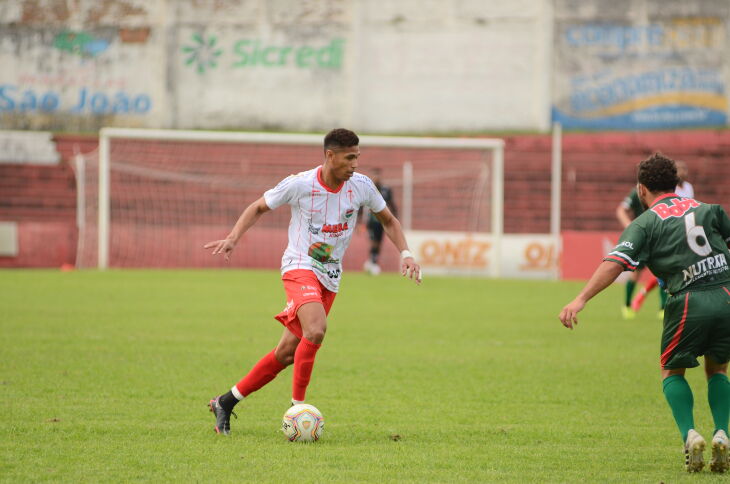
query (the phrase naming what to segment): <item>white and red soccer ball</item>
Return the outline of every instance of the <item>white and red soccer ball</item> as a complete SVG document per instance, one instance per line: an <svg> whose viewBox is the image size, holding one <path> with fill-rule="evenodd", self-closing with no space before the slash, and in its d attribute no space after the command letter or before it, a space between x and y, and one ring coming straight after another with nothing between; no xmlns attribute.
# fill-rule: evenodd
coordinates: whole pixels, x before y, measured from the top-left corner
<svg viewBox="0 0 730 484"><path fill-rule="evenodd" d="M290 442L311 442L316 441L321 437L324 427L324 419L321 413L316 407L306 404L297 404L289 408L283 416L282 430Z"/></svg>

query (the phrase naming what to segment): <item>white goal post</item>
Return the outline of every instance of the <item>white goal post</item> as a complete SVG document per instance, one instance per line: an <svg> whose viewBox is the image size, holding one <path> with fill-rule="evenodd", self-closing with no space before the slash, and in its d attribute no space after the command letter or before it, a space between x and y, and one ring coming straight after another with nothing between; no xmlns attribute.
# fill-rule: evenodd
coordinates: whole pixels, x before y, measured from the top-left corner
<svg viewBox="0 0 730 484"><path fill-rule="evenodd" d="M500 139L373 136L360 136L360 145L363 150L377 148L408 151L409 158L401 160L400 169L403 175L400 219L404 222L404 229L419 228L412 227L413 183L419 183L419 161L412 153L418 150L430 150L438 152L445 161L437 165L434 159L427 183L438 182L439 177L448 178L449 171L462 170L462 176L480 177L480 170L488 185L472 192L484 195L483 207L489 207L488 213L479 214L488 226L479 225L477 230L490 236L494 246L492 256L498 261L503 232L504 141ZM114 154L114 144L121 139L128 144L136 142L159 142L168 145L178 143L188 146L192 143L243 144L262 146L283 146L321 147L324 135L267 133L257 132L228 132L185 130L117 128L102 128L99 135L98 166L98 184L97 257L97 268L104 269L110 267L110 241L115 239L111 232L113 190L117 189L112 179L112 172L116 166L122 166L126 159ZM443 155L458 151L480 153L482 169L477 170L465 162L461 163L458 155ZM491 276L499 276L499 264L490 265ZM215 164L216 158L214 154L205 162ZM303 163L300 170L309 169L308 163ZM465 198L479 196L466 194ZM472 228L463 228L466 232ZM467 168L471 171L465 175Z"/></svg>

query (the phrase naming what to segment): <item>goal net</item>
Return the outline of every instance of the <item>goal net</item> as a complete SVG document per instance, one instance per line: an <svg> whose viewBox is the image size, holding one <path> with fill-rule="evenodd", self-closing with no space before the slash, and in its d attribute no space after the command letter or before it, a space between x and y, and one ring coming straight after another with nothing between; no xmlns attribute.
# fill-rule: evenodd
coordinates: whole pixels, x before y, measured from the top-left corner
<svg viewBox="0 0 730 484"><path fill-rule="evenodd" d="M79 237L77 267L224 267L278 268L286 242L290 211L284 207L264 215L242 239L229 264L202 249L204 243L225 237L245 207L288 175L310 169L323 162L323 136L313 135L106 128L100 131L99 150L76 158L79 193ZM362 136L360 140L361 156L358 171L368 175L379 169L381 181L392 189L399 218L406 230L488 233L498 238L502 231L502 140L486 139L382 137ZM364 228L359 226L343 263L346 270L361 267L368 254L368 238ZM386 269L397 269L398 255L390 243L384 242L381 266Z"/></svg>

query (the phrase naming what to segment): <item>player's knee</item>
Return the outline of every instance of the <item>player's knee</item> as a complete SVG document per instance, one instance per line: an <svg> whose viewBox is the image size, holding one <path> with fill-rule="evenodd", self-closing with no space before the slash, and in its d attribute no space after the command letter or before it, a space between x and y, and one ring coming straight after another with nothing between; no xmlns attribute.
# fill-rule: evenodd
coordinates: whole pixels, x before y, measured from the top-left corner
<svg viewBox="0 0 730 484"><path fill-rule="evenodd" d="M294 356L293 352L291 353L282 354L281 357L277 357L277 360L284 366L288 366L294 363Z"/></svg>
<svg viewBox="0 0 730 484"><path fill-rule="evenodd" d="M321 344L324 339L326 331L326 324L322 324L320 325L316 325L310 328L304 332L304 337L311 342L315 344Z"/></svg>
<svg viewBox="0 0 730 484"><path fill-rule="evenodd" d="M706 377L708 380L717 374L722 374L727 375L727 366L723 366L725 367L715 368L705 368Z"/></svg>
<svg viewBox="0 0 730 484"><path fill-rule="evenodd" d="M294 354L296 350L296 345L287 344L278 346L275 351L275 357L282 365L287 366L293 364L294 360Z"/></svg>

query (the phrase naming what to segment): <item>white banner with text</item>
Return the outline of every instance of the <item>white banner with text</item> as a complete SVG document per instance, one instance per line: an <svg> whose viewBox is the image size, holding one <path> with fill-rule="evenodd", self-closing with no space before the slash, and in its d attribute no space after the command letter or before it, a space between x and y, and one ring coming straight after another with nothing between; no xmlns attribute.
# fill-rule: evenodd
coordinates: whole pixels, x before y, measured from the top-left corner
<svg viewBox="0 0 730 484"><path fill-rule="evenodd" d="M424 274L456 275L526 279L554 279L558 277L559 257L559 241L549 234L506 234L501 237L501 241L498 245L490 233L449 232L441 231L408 231L407 238L410 249L423 269Z"/></svg>

